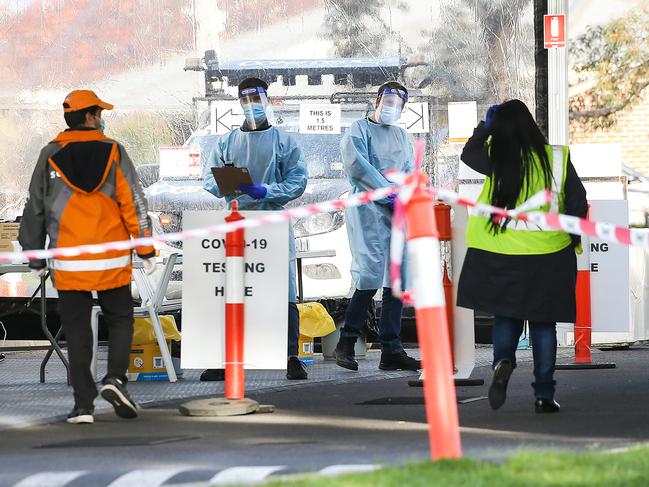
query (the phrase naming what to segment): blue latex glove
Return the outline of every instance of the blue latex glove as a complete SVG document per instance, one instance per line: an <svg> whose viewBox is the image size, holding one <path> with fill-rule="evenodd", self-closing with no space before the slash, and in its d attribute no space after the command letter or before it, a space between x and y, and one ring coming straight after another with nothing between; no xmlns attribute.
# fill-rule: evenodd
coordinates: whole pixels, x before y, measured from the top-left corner
<svg viewBox="0 0 649 487"><path fill-rule="evenodd" d="M495 113L500 107L502 105L492 105L488 110L485 118L485 122L484 127L488 129L490 129L493 122L493 118Z"/></svg>
<svg viewBox="0 0 649 487"><path fill-rule="evenodd" d="M267 192L267 188L260 184L255 184L249 185L245 184L241 184L239 188L242 192L248 195L254 199L262 199L266 196Z"/></svg>
<svg viewBox="0 0 649 487"><path fill-rule="evenodd" d="M387 196L388 200L388 205L390 208L394 208L396 197L397 199L397 194L391 194Z"/></svg>

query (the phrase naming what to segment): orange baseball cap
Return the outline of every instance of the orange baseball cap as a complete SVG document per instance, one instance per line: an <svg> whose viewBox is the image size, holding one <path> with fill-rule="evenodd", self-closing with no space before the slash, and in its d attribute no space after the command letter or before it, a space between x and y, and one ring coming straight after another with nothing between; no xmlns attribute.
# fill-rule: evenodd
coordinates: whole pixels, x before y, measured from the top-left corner
<svg viewBox="0 0 649 487"><path fill-rule="evenodd" d="M100 100L98 96L92 90L76 90L69 93L63 102L64 112L72 112L77 111L94 106L98 106L103 109L109 110L113 110L113 105Z"/></svg>

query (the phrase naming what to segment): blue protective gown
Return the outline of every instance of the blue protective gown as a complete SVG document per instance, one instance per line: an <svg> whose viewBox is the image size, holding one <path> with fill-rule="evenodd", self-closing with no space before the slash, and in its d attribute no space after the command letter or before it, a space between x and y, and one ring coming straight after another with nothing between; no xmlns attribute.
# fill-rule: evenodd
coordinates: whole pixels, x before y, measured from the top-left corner
<svg viewBox="0 0 649 487"><path fill-rule="evenodd" d="M398 126L377 124L368 119L362 119L354 122L346 132L341 142L342 161L354 194L393 185L383 174L391 168L405 173L413 170L413 153L407 132ZM389 286L389 253L392 214L386 205L387 200L346 209L346 223L352 258L351 273L356 289L362 290L375 289Z"/></svg>
<svg viewBox="0 0 649 487"><path fill-rule="evenodd" d="M302 152L294 135L285 132L278 128L272 126L267 129L255 131L244 131L236 129L219 139L211 153L203 171L203 188L218 197L223 197L210 170L211 167L222 167L226 163L232 163L236 167L246 167L254 183L264 185L268 191L264 198L256 200L247 195L225 196L228 202L237 199L241 210L282 210L285 204L301 196L307 186L307 171ZM296 271L294 238L292 225L289 225L289 302L296 302Z"/></svg>

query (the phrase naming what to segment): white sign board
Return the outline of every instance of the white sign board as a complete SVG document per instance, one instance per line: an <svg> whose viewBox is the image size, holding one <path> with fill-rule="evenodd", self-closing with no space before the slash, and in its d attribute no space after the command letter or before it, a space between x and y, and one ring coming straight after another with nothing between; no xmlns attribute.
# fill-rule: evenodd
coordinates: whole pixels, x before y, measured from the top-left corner
<svg viewBox="0 0 649 487"><path fill-rule="evenodd" d="M300 103L299 126L300 133L309 134L341 134L341 105L337 104L322 104Z"/></svg>
<svg viewBox="0 0 649 487"><path fill-rule="evenodd" d="M395 124L400 126L410 133L416 134L429 132L429 119L428 102L408 102L404 107L400 119Z"/></svg>
<svg viewBox="0 0 649 487"><path fill-rule="evenodd" d="M159 175L161 178L176 177L201 177L201 162L200 158L201 154L200 147L161 147L159 153Z"/></svg>
<svg viewBox="0 0 649 487"><path fill-rule="evenodd" d="M589 177L618 177L622 175L622 152L620 144L570 144L570 155L571 161L576 170L577 174L582 178Z"/></svg>
<svg viewBox="0 0 649 487"><path fill-rule="evenodd" d="M288 221L246 229L244 302L245 306L244 360L246 369L285 369L287 352L288 308ZM225 234L185 240L183 248L182 367L190 369L223 368L225 356ZM230 211L183 211L183 230L202 228L222 223ZM261 212L244 211L243 216L256 216Z"/></svg>
<svg viewBox="0 0 649 487"><path fill-rule="evenodd" d="M485 175L478 172L471 168L461 160L461 154L457 156L459 161L458 172L458 180L462 182L466 182L475 183L478 181L485 181Z"/></svg>
<svg viewBox="0 0 649 487"><path fill-rule="evenodd" d="M223 135L228 133L236 128L240 127L244 121L244 117L242 108L239 102L235 100L230 101L223 101L213 102L210 104L211 124L211 133L219 135Z"/></svg>
<svg viewBox="0 0 649 487"><path fill-rule="evenodd" d="M449 142L466 142L472 136L474 128L476 127L478 122L477 109L477 102L473 101L467 102L452 102L448 103L448 115L449 137Z"/></svg>
<svg viewBox="0 0 649 487"><path fill-rule="evenodd" d="M590 243L591 297L592 309L592 332L628 332L630 324L629 295L629 246L614 244L591 238ZM624 227L628 226L628 202L623 200L590 200L590 220L610 223Z"/></svg>

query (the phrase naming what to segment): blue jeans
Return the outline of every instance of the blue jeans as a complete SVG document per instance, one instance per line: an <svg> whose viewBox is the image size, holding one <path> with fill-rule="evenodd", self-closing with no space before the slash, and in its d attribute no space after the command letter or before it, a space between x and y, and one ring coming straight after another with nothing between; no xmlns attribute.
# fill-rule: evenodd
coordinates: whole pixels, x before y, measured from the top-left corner
<svg viewBox="0 0 649 487"><path fill-rule="evenodd" d="M533 351L534 369L535 382L531 383L537 399L553 399L555 391L555 382L553 378L556 361L557 342L556 337L556 322L530 322L529 325ZM515 353L519 338L523 330L523 319L496 316L493 329L494 367L501 360L509 360L515 368L516 364Z"/></svg>
<svg viewBox="0 0 649 487"><path fill-rule="evenodd" d="M401 320L403 305L401 301L392 295L391 288L384 287L382 291L382 309L379 324L379 339L383 352L388 353L396 353L403 350L400 334L401 328ZM341 330L341 337L357 337L361 335L371 302L377 290L376 289L366 290L360 290L356 289L347 308L345 315L345 322L344 326Z"/></svg>

